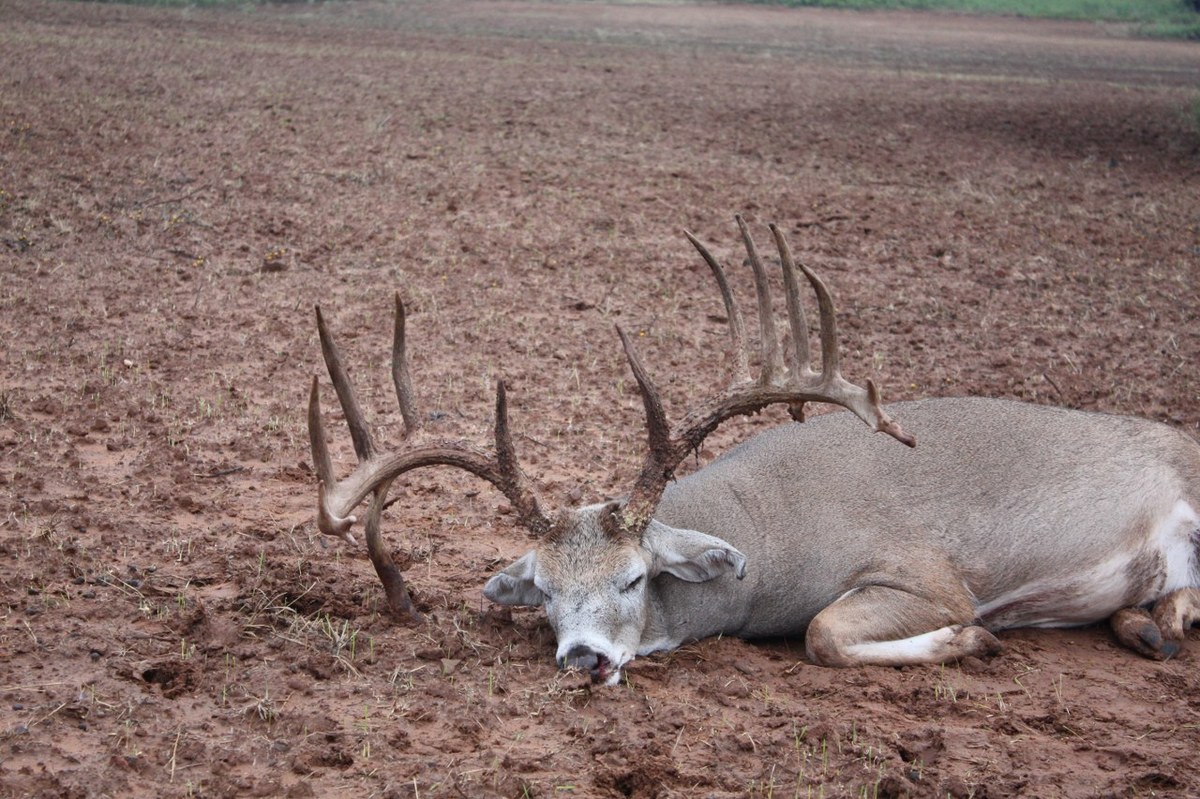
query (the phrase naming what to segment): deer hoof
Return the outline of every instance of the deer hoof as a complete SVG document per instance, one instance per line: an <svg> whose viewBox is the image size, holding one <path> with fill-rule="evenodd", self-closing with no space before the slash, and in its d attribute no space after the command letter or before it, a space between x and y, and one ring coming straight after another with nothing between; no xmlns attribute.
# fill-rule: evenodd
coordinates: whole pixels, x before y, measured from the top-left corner
<svg viewBox="0 0 1200 799"><path fill-rule="evenodd" d="M955 636L955 646L966 656L985 657L995 655L1002 651L1003 645L993 634L983 627L978 625L969 625L963 627Z"/></svg>
<svg viewBox="0 0 1200 799"><path fill-rule="evenodd" d="M1181 648L1179 642L1165 638L1160 628L1146 611L1139 608L1127 608L1119 611L1112 617L1111 625L1118 642L1147 658L1164 661L1178 654Z"/></svg>

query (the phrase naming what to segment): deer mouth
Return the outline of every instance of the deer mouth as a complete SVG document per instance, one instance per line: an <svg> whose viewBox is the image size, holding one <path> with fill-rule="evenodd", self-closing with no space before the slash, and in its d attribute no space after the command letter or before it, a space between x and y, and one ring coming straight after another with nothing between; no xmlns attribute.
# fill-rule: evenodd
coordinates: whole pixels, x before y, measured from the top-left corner
<svg viewBox="0 0 1200 799"><path fill-rule="evenodd" d="M597 659L597 663L589 672L593 684L615 684L619 677L620 671L619 667L614 668L612 663L607 657L600 655Z"/></svg>

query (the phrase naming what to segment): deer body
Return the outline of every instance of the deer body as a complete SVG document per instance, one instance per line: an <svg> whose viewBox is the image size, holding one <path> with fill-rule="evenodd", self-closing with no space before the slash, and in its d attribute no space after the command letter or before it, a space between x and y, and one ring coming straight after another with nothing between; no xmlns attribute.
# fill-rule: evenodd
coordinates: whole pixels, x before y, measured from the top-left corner
<svg viewBox="0 0 1200 799"><path fill-rule="evenodd" d="M753 377L745 323L720 264L695 237L687 235L711 269L725 304L733 352L732 381L673 426L629 336L617 328L646 410L647 455L629 494L620 500L547 515L519 466L508 424L505 386L498 382L493 447L486 451L461 442L429 441L381 456L320 310L317 314L322 350L360 462L350 477L337 481L326 442L315 377L307 412L314 464L319 478L318 527L350 541L355 507L370 496L365 525L368 551L396 614L418 618L404 583L380 539L380 516L394 479L415 469L438 464L463 469L491 483L508 498L517 519L540 543L487 581L483 594L501 605L542 605L558 639L557 663L589 671L596 682L616 683L631 658L717 634L754 638L803 634L810 659L823 665L935 663L997 651L999 644L991 631L1012 627L1075 625L1109 618L1118 641L1147 656L1162 659L1176 654L1185 629L1200 617L1200 444L1181 432L1148 421L988 399L933 399L897 404L891 408L923 441L922 447L882 407L875 384L855 385L841 376L833 300L822 280L792 255L782 231L772 225L785 292L788 328L780 347L767 273L743 218L737 217L759 300L758 375ZM826 402L849 410L761 433L691 476L671 482L675 470L723 420L780 404L799 420L807 402ZM392 374L408 437L422 436L405 355L405 311L397 294ZM815 293L820 313L820 369L813 368L798 281L802 273ZM855 418L886 436L864 436Z"/></svg>
<svg viewBox="0 0 1200 799"><path fill-rule="evenodd" d="M1024 626L1071 626L1111 618L1122 642L1152 657L1169 657L1196 611L1200 537L1200 445L1184 433L1150 421L991 399L959 398L897 403L889 407L922 439L919 449L901 449L885 437L854 435L858 423L850 414L831 414L765 431L667 489L639 547L594 532L616 505L580 508L557 535L488 582L484 594L503 604L544 605L559 638L558 661L584 667L611 683L630 658L719 634L748 638L804 635L811 659L829 665L937 662L995 651L999 645L989 631ZM703 550L724 547L734 555L703 574L657 571L652 564L663 557L665 531L703 536ZM643 591L625 589L636 579L638 559L650 565ZM1167 598L1156 621L1141 609ZM641 616L621 604L642 604Z"/></svg>

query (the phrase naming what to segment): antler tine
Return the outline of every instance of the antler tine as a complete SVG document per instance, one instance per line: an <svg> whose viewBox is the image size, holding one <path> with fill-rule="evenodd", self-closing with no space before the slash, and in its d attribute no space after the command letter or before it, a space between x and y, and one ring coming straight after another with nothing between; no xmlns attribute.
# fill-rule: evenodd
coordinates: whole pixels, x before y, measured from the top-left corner
<svg viewBox="0 0 1200 799"><path fill-rule="evenodd" d="M497 472L497 480L492 481L510 501L525 527L537 537L545 536L551 529L550 520L541 510L536 496L528 487L519 467L508 423L506 388L504 380L498 380L495 414L495 441Z"/></svg>
<svg viewBox="0 0 1200 799"><path fill-rule="evenodd" d="M840 359L835 307L831 296L824 282L802 262L796 264L805 275L813 288L818 300L822 363L821 372L823 381L827 382L832 381L834 377L840 377Z"/></svg>
<svg viewBox="0 0 1200 799"><path fill-rule="evenodd" d="M743 316L733 296L724 270L716 259L703 244L690 232L685 230L684 234L709 266L718 285L726 310L734 358L733 378L735 382L748 381L750 378L748 352L746 345L745 326Z"/></svg>
<svg viewBox="0 0 1200 799"><path fill-rule="evenodd" d="M798 282L796 278L796 266L788 242L776 225L772 223L769 228L774 238L780 257L784 282L792 344L790 359L790 378L794 381L811 371L810 362L809 337L806 314L800 299Z"/></svg>
<svg viewBox="0 0 1200 799"><path fill-rule="evenodd" d="M648 450L639 477L622 513L622 526L627 533L638 535L649 521L679 459L675 457L675 448L670 435L670 427L659 394L630 339L618 324L617 329L628 361L638 384L645 408L648 440Z"/></svg>
<svg viewBox="0 0 1200 799"><path fill-rule="evenodd" d="M355 544L355 540L350 533L350 528L357 519L353 515L342 517L331 514L328 510L328 486L336 485L331 459L325 439L325 434L321 417L318 379L314 376L311 389L308 410L308 423L312 456L319 480L318 491L318 527L323 533L344 538L348 543Z"/></svg>
<svg viewBox="0 0 1200 799"><path fill-rule="evenodd" d="M321 481L328 483L333 480L333 471L332 462L325 439L323 424L321 417L319 391L319 380L315 375L312 380L307 418L310 436L310 443L314 466Z"/></svg>
<svg viewBox="0 0 1200 799"><path fill-rule="evenodd" d="M374 453L374 446L369 425L357 401L356 393L343 366L337 346L330 334L318 304L315 309L323 357L350 430L356 454L360 462L370 459Z"/></svg>
<svg viewBox="0 0 1200 799"><path fill-rule="evenodd" d="M406 435L412 435L420 426L421 422L416 405L405 350L405 309L399 293L395 292L395 314L393 343L392 376L399 407L405 426Z"/></svg>
<svg viewBox="0 0 1200 799"><path fill-rule="evenodd" d="M402 574L384 547L380 527L382 510L386 507L386 500L392 481L387 480L374 489L365 522L366 540L369 557L383 586L390 605L397 613L406 616L414 622L421 622L422 618L413 603Z"/></svg>
<svg viewBox="0 0 1200 799"><path fill-rule="evenodd" d="M792 389L802 393L808 390L803 379L814 375L808 360L807 325L803 310L799 302L794 271L797 267L805 274L818 300L822 361L819 382L813 395L789 403L793 417L802 422L796 410L805 401L822 401L841 405L851 411L877 432L884 432L909 447L915 447L916 440L882 409L879 390L871 379L867 379L865 389L846 381L840 372L840 355L835 306L831 294L823 280L804 263L793 259L786 238L775 224L770 226L779 250L789 297L789 318L796 350L804 342L805 357L801 366L793 369L788 382ZM794 310L792 298L793 290L796 294Z"/></svg>
<svg viewBox="0 0 1200 799"><path fill-rule="evenodd" d="M652 451L670 444L670 427L657 390L629 337L619 325L616 329L620 338L627 358L639 387L647 417L647 431Z"/></svg>
<svg viewBox="0 0 1200 799"><path fill-rule="evenodd" d="M774 320L770 290L767 276L744 218L739 214L735 218L740 230L754 275L759 317L762 361L759 383L763 385L772 385L776 375L783 370Z"/></svg>
<svg viewBox="0 0 1200 799"><path fill-rule="evenodd" d="M880 393L874 381L868 378L866 382L866 403L870 413L866 415L849 406L858 416L869 424L874 420L874 430L885 433L911 448L916 448L916 438L905 431L899 423L882 410Z"/></svg>

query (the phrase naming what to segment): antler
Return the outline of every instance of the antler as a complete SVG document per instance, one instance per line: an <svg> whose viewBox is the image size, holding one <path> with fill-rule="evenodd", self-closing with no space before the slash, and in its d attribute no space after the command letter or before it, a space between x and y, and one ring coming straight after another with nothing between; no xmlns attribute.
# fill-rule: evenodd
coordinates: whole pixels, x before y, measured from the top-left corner
<svg viewBox="0 0 1200 799"><path fill-rule="evenodd" d="M881 409L878 389L869 378L864 389L845 380L840 372L834 303L824 283L807 266L794 260L784 235L774 224L770 225L782 266L792 346L788 366L784 365L773 318L771 297L766 273L743 217L736 217L755 278L761 335L761 370L757 379L751 379L743 318L732 295L722 266L690 232L684 233L711 268L726 307L735 359L733 381L723 392L689 413L673 435L657 391L628 336L618 327L621 341L643 398L650 448L622 513L621 524L627 534L637 537L646 528L678 463L698 447L720 423L734 416L753 414L772 404L787 404L793 418L802 422L804 402L826 402L846 407L876 431L886 433L912 448L916 441ZM807 321L800 300L796 268L805 274L817 297L820 314L821 370L815 372L810 364Z"/></svg>
<svg viewBox="0 0 1200 799"><path fill-rule="evenodd" d="M360 407L337 348L318 305L316 315L323 356L348 425L360 465L344 480L336 481L321 419L318 378L314 377L309 400L308 421L313 460L319 479L318 529L355 543L350 531L359 518L351 513L370 493L372 497L364 523L369 556L383 584L391 607L398 615L419 619L400 573L385 550L379 531L380 517L392 482L407 471L428 466L445 465L462 469L490 482L509 499L521 524L538 537L550 532L551 523L519 468L508 425L506 391L503 381L497 383L493 452L488 452L461 442L440 440L390 453L378 454L369 425ZM413 439L421 425L412 390L405 350L405 311L398 292L395 301L392 372L397 398L405 424L405 439Z"/></svg>

